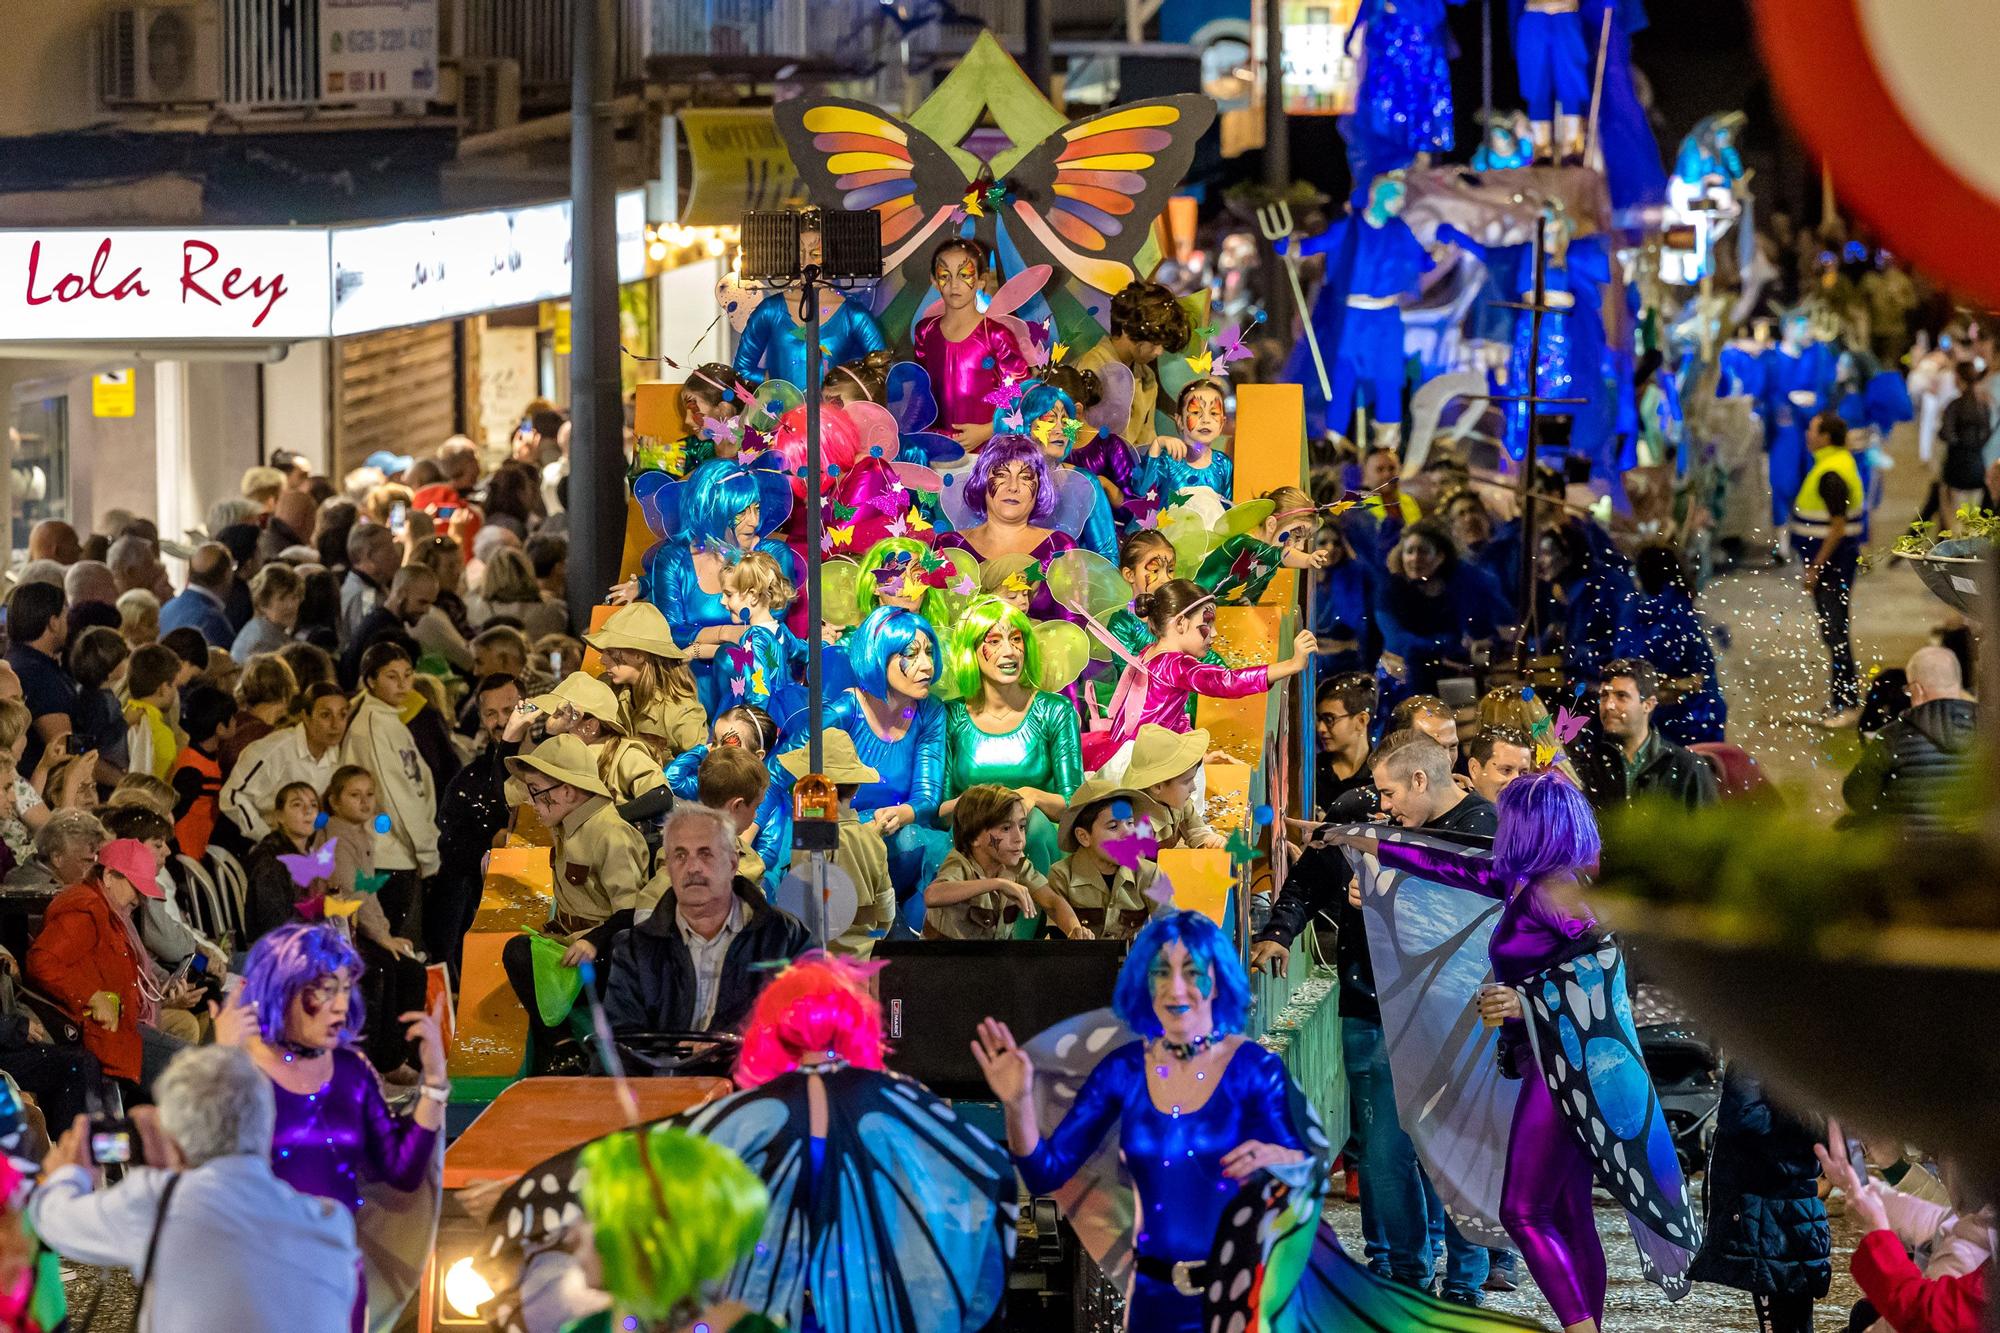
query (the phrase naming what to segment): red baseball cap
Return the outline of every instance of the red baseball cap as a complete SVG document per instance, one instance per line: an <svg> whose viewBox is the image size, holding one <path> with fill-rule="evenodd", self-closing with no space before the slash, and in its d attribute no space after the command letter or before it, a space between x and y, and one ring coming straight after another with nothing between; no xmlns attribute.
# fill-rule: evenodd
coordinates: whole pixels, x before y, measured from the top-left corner
<svg viewBox="0 0 2000 1333"><path fill-rule="evenodd" d="M140 840L124 838L107 843L97 854L97 863L109 869L116 871L130 881L143 896L154 899L164 899L165 895L156 878L158 867L152 851Z"/></svg>

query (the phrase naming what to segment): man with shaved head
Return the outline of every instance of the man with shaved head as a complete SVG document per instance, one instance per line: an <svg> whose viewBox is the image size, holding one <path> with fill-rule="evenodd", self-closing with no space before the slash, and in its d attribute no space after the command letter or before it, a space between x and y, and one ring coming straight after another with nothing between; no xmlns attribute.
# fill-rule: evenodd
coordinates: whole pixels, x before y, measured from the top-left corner
<svg viewBox="0 0 2000 1333"><path fill-rule="evenodd" d="M1962 788L1973 780L1978 707L1965 690L1959 657L1941 646L1926 646L1911 656L1905 669L1911 707L1870 742L1842 787L1845 802L1858 818L1892 821L1914 837L1929 838L1971 831L1971 804L1963 799Z"/></svg>
<svg viewBox="0 0 2000 1333"><path fill-rule="evenodd" d="M28 545L29 560L48 559L65 566L71 565L82 558L82 547L78 534L70 524L56 520L43 520L35 525L30 534Z"/></svg>
<svg viewBox="0 0 2000 1333"><path fill-rule="evenodd" d="M228 548L220 543L210 542L198 547L189 561L188 583L185 589L162 606L160 620L162 635L185 626L196 629L211 647L230 648L236 635L226 612L226 598L235 572L235 563Z"/></svg>

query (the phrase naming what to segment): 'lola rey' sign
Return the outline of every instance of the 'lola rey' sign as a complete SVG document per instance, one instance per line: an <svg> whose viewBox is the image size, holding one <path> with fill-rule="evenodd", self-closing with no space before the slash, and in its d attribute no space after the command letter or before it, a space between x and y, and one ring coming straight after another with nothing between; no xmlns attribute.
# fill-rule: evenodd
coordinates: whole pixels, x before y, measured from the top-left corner
<svg viewBox="0 0 2000 1333"><path fill-rule="evenodd" d="M324 229L218 229L181 231L175 229L0 231L0 341L79 340L277 340L326 337L331 323L329 241Z"/></svg>

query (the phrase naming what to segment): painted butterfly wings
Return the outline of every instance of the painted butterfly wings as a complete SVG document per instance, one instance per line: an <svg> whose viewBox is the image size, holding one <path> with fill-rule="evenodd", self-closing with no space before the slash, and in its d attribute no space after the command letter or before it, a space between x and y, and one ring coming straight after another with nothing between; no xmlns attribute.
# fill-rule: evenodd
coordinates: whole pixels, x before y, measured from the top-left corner
<svg viewBox="0 0 2000 1333"><path fill-rule="evenodd" d="M1046 263L1107 294L1117 293L1137 276L1132 266L1154 220L1191 165L1197 142L1215 120L1215 104L1205 97L1184 95L1134 102L1071 123L1029 152L1008 174L1007 232L1029 263Z"/></svg>
<svg viewBox="0 0 2000 1333"><path fill-rule="evenodd" d="M1216 118L1214 102L1195 94L1135 102L1070 123L1025 154L1000 183L1005 189L982 191L976 216L967 195L980 184L951 150L908 123L859 101L835 98L780 103L774 110L780 131L812 197L824 207L876 211L881 218L885 273L899 272L906 287L927 284L930 251L936 242L963 224L989 244L1003 231L1028 264L1047 264L1100 291L1114 294L1137 276L1132 266L1158 213L1190 167L1197 143Z"/></svg>
<svg viewBox="0 0 2000 1333"><path fill-rule="evenodd" d="M330 838L314 852L301 855L281 854L278 858L290 874L296 886L301 890L309 889L316 881L327 879L333 871L335 849L338 839Z"/></svg>

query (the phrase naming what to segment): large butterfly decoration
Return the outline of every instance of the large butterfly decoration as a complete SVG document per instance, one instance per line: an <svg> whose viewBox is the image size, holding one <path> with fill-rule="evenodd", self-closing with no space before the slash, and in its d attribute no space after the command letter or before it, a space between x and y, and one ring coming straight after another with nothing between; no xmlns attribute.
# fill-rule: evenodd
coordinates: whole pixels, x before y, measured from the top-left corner
<svg viewBox="0 0 2000 1333"><path fill-rule="evenodd" d="M920 130L868 103L842 98L793 99L773 108L779 131L814 201L823 208L880 213L885 273L900 272L905 285L924 285L934 244L965 227L995 249L1016 251L1027 264L1048 264L1098 292L1114 294L1138 277L1132 265L1161 209L1190 167L1199 140L1216 118L1214 102L1196 93L1133 102L1069 123L1027 152L999 181L974 176L941 144Z"/></svg>

